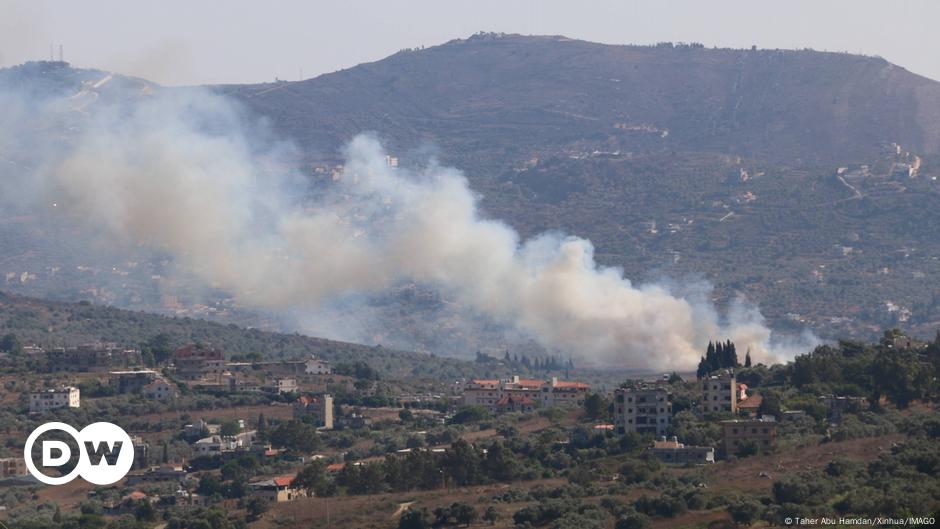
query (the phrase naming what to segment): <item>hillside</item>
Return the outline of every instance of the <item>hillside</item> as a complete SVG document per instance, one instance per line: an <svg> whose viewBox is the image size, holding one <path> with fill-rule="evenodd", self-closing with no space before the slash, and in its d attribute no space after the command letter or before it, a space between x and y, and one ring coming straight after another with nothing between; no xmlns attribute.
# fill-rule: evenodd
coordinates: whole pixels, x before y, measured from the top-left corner
<svg viewBox="0 0 940 529"><path fill-rule="evenodd" d="M505 220L526 237L554 229L591 239L601 264L620 267L635 282L666 277L686 282L704 279L716 287L712 297L721 305L740 294L759 305L773 327L798 332L808 327L824 337L874 337L881 329L895 326L929 337L940 324L939 243L934 230L940 217L940 85L878 58L815 51L707 49L697 45L611 46L557 37L482 34L433 47L402 51L384 59L303 81L212 87L239 100L252 116L263 117L279 134L296 142L317 190L330 186L329 171L342 161L342 143L362 131L374 131L403 165L425 163L430 155L465 172L488 217ZM214 288L195 289L173 264L142 251L118 254L79 226L27 212L0 215L0 269L6 290L24 295L80 300L258 326L290 328L291 321L261 318ZM487 320L470 321L447 299L421 285L407 285L369 300L371 331L362 341L465 356L475 351L538 350L533 344L506 339ZM145 81L56 63L41 63L0 71L0 83L19 83L38 93L94 92L97 97L134 98L160 88ZM19 169L0 164L0 178Z"/></svg>
<svg viewBox="0 0 940 529"><path fill-rule="evenodd" d="M399 351L294 334L282 334L241 327L232 324L226 325L190 318L176 318L85 303L70 303L41 300L0 292L0 336L13 333L21 343L52 347L102 341L131 346L145 343L160 334L167 335L174 347L196 342L211 344L222 349L228 356L257 353L268 359L300 359L313 355L336 362L349 363L364 361L388 378L414 377L430 377L442 380L462 377L473 368L466 362L405 351Z"/></svg>
<svg viewBox="0 0 940 529"><path fill-rule="evenodd" d="M592 239L602 263L623 267L630 278L703 278L715 285L719 303L741 294L758 303L773 325L797 331L807 326L824 336L876 334L879 328L896 325L929 335L940 321L939 288L929 279L939 271L935 257L940 249L932 230L940 204L936 179L940 148L940 83L916 75L879 58L811 51L706 49L695 45L610 46L556 37L480 35L430 48L403 51L379 61L299 82L217 88L271 119L280 132L298 141L316 167L337 163L341 143L361 130L373 130L404 163L421 161L430 153L465 171L491 217L506 220L525 236L557 229Z"/></svg>

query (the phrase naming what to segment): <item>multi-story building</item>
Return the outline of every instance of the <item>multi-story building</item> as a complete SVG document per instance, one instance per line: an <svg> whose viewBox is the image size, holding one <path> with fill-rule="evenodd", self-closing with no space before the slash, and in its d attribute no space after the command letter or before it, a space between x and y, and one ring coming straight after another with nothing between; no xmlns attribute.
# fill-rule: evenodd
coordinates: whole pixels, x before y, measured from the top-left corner
<svg viewBox="0 0 940 529"><path fill-rule="evenodd" d="M185 379L197 380L206 376L219 375L227 370L225 359L221 350L214 348L196 345L188 345L175 350L173 358L173 362L178 376Z"/></svg>
<svg viewBox="0 0 940 529"><path fill-rule="evenodd" d="M262 481L250 483L249 486L252 491L252 496L261 498L271 502L285 502L308 497L306 489L292 485L296 475L285 475Z"/></svg>
<svg viewBox="0 0 940 529"><path fill-rule="evenodd" d="M725 456L736 454L746 444L753 443L757 452L766 452L776 447L777 424L773 417L766 416L759 419L745 419L721 421L723 433L723 447Z"/></svg>
<svg viewBox="0 0 940 529"><path fill-rule="evenodd" d="M653 446L649 448L649 452L658 459L667 464L702 464L715 462L715 451L713 447L695 446L687 446L682 443L678 442L678 438L674 436L668 440L664 437L654 442Z"/></svg>
<svg viewBox="0 0 940 529"><path fill-rule="evenodd" d="M18 458L13 457L9 458L0 458L0 479L10 478L14 477L25 476L27 473L25 462L23 458Z"/></svg>
<svg viewBox="0 0 940 529"><path fill-rule="evenodd" d="M328 429L334 429L334 408L333 397L327 393L316 397L306 396L301 396L293 403L293 417L298 420L309 418L316 426Z"/></svg>
<svg viewBox="0 0 940 529"><path fill-rule="evenodd" d="M549 382L541 386L541 403L542 407L564 406L579 406L583 404L590 386L582 382L558 380L555 376Z"/></svg>
<svg viewBox="0 0 940 529"><path fill-rule="evenodd" d="M669 392L665 387L642 386L637 388L619 388L615 390L614 407L614 420L618 433L622 434L631 432L644 433L652 433L658 436L666 435L672 416L672 405Z"/></svg>
<svg viewBox="0 0 940 529"><path fill-rule="evenodd" d="M319 359L315 357L312 357L305 362L305 368L304 373L318 375L327 374L331 374L333 371L332 367L329 361Z"/></svg>
<svg viewBox="0 0 940 529"><path fill-rule="evenodd" d="M150 370L132 370L130 371L113 371L109 373L109 382L111 386L116 392L121 394L130 393L136 393L142 391L143 388L161 377L156 371Z"/></svg>
<svg viewBox="0 0 940 529"><path fill-rule="evenodd" d="M733 414L737 412L737 405L739 397L738 388L733 370L723 370L717 373L706 376L699 381L702 391L701 409L702 413L728 412Z"/></svg>
<svg viewBox="0 0 940 529"><path fill-rule="evenodd" d="M496 379L472 379L464 385L462 397L464 405L473 406L481 406L494 411L499 411L501 400L507 396L530 399L539 406L544 408L565 405L578 405L582 403L590 386L581 382L563 381L554 378L550 380L532 379L525 379L516 375L504 380Z"/></svg>
<svg viewBox="0 0 940 529"><path fill-rule="evenodd" d="M42 391L30 393L29 400L29 405L30 413L39 413L51 410L68 407L73 408L80 408L80 390L75 387L67 386L59 388L49 389Z"/></svg>
<svg viewBox="0 0 940 529"><path fill-rule="evenodd" d="M117 368L127 368L141 365L141 355L138 349L121 347L113 343L95 343L61 348L57 348L41 352L45 359L45 369L50 372L67 371L78 372L101 371Z"/></svg>

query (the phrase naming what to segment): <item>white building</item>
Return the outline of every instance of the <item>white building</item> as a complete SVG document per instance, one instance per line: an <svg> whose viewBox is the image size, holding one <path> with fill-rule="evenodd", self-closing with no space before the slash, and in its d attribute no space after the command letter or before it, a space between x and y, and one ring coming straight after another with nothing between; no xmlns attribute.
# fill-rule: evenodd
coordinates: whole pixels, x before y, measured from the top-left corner
<svg viewBox="0 0 940 529"><path fill-rule="evenodd" d="M75 408L80 408L80 392L78 388L69 386L30 393L30 413L39 413L51 410L68 407Z"/></svg>
<svg viewBox="0 0 940 529"><path fill-rule="evenodd" d="M175 386L162 378L158 378L152 382L142 387L141 393L148 399L164 401L175 399L177 397L178 393Z"/></svg>
<svg viewBox="0 0 940 529"><path fill-rule="evenodd" d="M305 362L305 374L332 374L333 371L330 362L325 360L319 359L315 357L312 357Z"/></svg>
<svg viewBox="0 0 940 529"><path fill-rule="evenodd" d="M733 370L723 370L720 373L709 375L700 380L702 391L702 400L701 405L702 413L723 412L736 413L739 396L735 375Z"/></svg>

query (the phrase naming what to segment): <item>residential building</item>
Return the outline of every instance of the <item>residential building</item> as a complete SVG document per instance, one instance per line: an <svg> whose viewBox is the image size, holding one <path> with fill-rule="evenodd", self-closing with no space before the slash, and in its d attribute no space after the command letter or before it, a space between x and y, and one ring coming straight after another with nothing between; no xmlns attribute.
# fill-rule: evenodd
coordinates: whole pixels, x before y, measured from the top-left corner
<svg viewBox="0 0 940 529"><path fill-rule="evenodd" d="M518 395L506 394L501 397L495 406L496 411L501 412L533 412L537 405L536 401L526 395Z"/></svg>
<svg viewBox="0 0 940 529"><path fill-rule="evenodd" d="M708 413L721 412L736 413L739 396L739 389L736 383L735 375L733 370L722 370L718 373L709 375L700 380L702 392L701 410L703 414Z"/></svg>
<svg viewBox="0 0 940 529"><path fill-rule="evenodd" d="M181 465L163 465L159 466L152 466L143 471L138 472L134 472L128 475L127 485L131 485L142 482L164 482L168 481L177 482L184 482L189 479L187 471Z"/></svg>
<svg viewBox="0 0 940 529"><path fill-rule="evenodd" d="M773 416L765 416L758 419L742 419L721 421L723 436L723 447L725 456L736 454L746 444L753 443L758 452L765 452L776 448L777 424Z"/></svg>
<svg viewBox="0 0 940 529"><path fill-rule="evenodd" d="M653 446L648 449L651 454L658 459L667 464L703 464L715 462L715 451L713 447L695 446L687 446L682 443L679 443L677 437L674 436L668 440L664 437L654 442Z"/></svg>
<svg viewBox="0 0 940 529"><path fill-rule="evenodd" d="M131 371L113 371L109 373L109 383L116 392L121 394L132 393L138 393L146 386L156 380L160 377L156 371L150 370L133 370Z"/></svg>
<svg viewBox="0 0 940 529"><path fill-rule="evenodd" d="M318 375L331 374L334 372L330 362L325 360L319 359L315 357L312 357L305 362L305 374L311 374Z"/></svg>
<svg viewBox="0 0 940 529"><path fill-rule="evenodd" d="M275 379L269 384L262 387L263 390L268 392L280 394L283 393L295 393L298 391L298 387L296 379L292 377L280 377Z"/></svg>
<svg viewBox="0 0 940 529"><path fill-rule="evenodd" d="M652 433L658 436L666 435L672 416L672 405L669 392L666 388L654 386L642 386L635 388L619 388L615 390L614 407L614 422L619 434L623 434L631 432L644 433Z"/></svg>
<svg viewBox="0 0 940 529"><path fill-rule="evenodd" d="M173 357L173 363L175 367L177 376L184 379L197 380L209 375L219 375L227 370L222 350L205 346L192 344L180 348L175 351Z"/></svg>
<svg viewBox="0 0 940 529"><path fill-rule="evenodd" d="M578 405L582 403L590 386L581 382L563 381L554 378L550 380L532 379L524 379L517 375L505 380L495 379L471 379L463 387L462 399L464 405L473 406L481 406L496 412L499 403L505 396L526 397L535 402L536 406L545 407L550 407L562 405Z"/></svg>
<svg viewBox="0 0 940 529"><path fill-rule="evenodd" d="M29 400L29 407L30 413L40 413L51 410L62 408L80 408L80 393L79 388L68 386L58 388L51 389L30 393Z"/></svg>
<svg viewBox="0 0 940 529"><path fill-rule="evenodd" d="M334 429L334 408L333 397L327 393L316 397L308 396L301 396L293 403L293 418L300 420L307 418L313 422L316 426L328 429Z"/></svg>
<svg viewBox="0 0 940 529"><path fill-rule="evenodd" d="M590 386L582 382L557 380L557 377L552 377L548 384L541 385L541 407L566 406L576 407L583 404Z"/></svg>
<svg viewBox="0 0 940 529"><path fill-rule="evenodd" d="M0 458L0 479L23 476L27 475L27 470L25 464L24 458L9 457L11 458Z"/></svg>
<svg viewBox="0 0 940 529"><path fill-rule="evenodd" d="M160 376L153 381L141 387L141 393L148 399L163 401L167 401L175 399L178 395L178 391L176 387Z"/></svg>
<svg viewBox="0 0 940 529"><path fill-rule="evenodd" d="M259 497L272 502L285 502L308 497L308 493L305 489L293 486L296 475L285 475L258 482L250 483L249 486L252 490L252 496Z"/></svg>
<svg viewBox="0 0 940 529"><path fill-rule="evenodd" d="M53 349L39 353L44 356L46 370L52 372L66 371L77 372L84 372L105 371L116 368L128 368L141 365L141 355L138 349L121 347L113 343L93 343Z"/></svg>
<svg viewBox="0 0 940 529"><path fill-rule="evenodd" d="M193 444L193 450L196 455L204 455L209 456L250 449L254 442L257 433L254 431L249 431L230 436L213 435L206 438L200 439Z"/></svg>

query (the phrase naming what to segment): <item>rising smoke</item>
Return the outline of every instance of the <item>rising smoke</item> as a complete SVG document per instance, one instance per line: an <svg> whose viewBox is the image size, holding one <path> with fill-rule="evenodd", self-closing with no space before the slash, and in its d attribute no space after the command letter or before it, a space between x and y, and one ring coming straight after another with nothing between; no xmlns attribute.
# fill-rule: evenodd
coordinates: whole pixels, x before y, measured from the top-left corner
<svg viewBox="0 0 940 529"><path fill-rule="evenodd" d="M77 103L76 97L42 99L7 93L1 119L7 132L0 140L5 159L30 158L34 165L29 180L29 199L57 203L75 218L126 244L146 246L169 255L208 284L232 293L244 304L278 310L312 308L355 294L379 292L405 280L431 286L458 304L536 340L544 346L588 358L599 364L664 370L693 367L709 339L731 337L742 351L749 346L756 360L775 360L787 352L772 346L772 335L756 307L736 301L723 318L702 292L680 297L678 289L664 283L635 285L617 269L598 266L589 240L560 233L546 233L525 241L507 224L481 217L476 199L460 171L432 164L420 170L388 167L380 142L366 134L352 139L346 148L345 173L337 184L311 198L303 180L292 171L296 154L288 144L272 140L262 124L247 118L232 101L205 90L160 90L145 96ZM6 178L1 191L22 201L27 183ZM36 122L42 124L42 134L61 136L52 148L22 139L37 134Z"/></svg>

